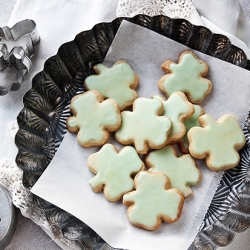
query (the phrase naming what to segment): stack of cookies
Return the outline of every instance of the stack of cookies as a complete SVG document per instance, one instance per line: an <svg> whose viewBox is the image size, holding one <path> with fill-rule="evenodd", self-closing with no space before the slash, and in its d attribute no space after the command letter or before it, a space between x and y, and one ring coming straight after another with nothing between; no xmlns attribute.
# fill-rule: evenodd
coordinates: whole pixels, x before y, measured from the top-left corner
<svg viewBox="0 0 250 250"><path fill-rule="evenodd" d="M185 51L180 55L178 63L167 61L162 64L162 68L165 73L158 81L158 87L165 96L155 95L150 98L139 97L135 90L140 79L128 63L121 60L117 62L110 68L102 64L95 65L94 69L97 74L89 76L85 79L84 85L88 91L73 98L70 105L72 116L67 119L67 127L70 132L77 133L77 141L83 147L102 146L99 151L89 156L88 161L88 168L95 176L89 181L90 185L95 192L103 192L107 200L111 202L116 202L122 199L124 204L128 207L127 213L129 221L135 226L149 230L155 230L160 227L162 220L169 223L177 221L181 216L185 199L193 194L191 186L198 184L202 178L201 172L197 167L195 159L205 159L207 166L212 170L223 170L235 167L239 161L238 151L245 145L245 138L236 118L228 113L216 121L199 105L212 90L212 82L206 78L209 66L190 51ZM111 144L107 142L112 131L114 133L116 140L125 146L119 151ZM182 152L182 156L178 156L178 151Z"/></svg>

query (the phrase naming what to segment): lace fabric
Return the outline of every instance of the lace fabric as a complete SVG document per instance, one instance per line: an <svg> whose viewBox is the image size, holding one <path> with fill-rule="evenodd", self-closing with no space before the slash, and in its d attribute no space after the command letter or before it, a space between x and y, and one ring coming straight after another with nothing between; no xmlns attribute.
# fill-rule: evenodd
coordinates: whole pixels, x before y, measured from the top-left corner
<svg viewBox="0 0 250 250"><path fill-rule="evenodd" d="M164 15L168 16L172 18L183 18L189 20L195 8L191 1L192 0L119 0L116 14L117 14L118 17L130 17L134 16L138 14L145 14L150 16L159 15Z"/></svg>

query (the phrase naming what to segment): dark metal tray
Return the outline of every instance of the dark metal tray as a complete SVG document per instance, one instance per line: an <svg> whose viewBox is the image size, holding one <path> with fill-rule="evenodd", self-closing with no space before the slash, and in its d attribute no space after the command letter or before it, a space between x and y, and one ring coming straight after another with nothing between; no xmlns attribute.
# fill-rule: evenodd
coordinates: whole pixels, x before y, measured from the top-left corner
<svg viewBox="0 0 250 250"><path fill-rule="evenodd" d="M195 26L183 19L172 19L165 16L150 17L145 15L139 15L132 18L117 18L113 22L96 24L92 29L78 34L73 41L63 44L59 49L57 54L46 61L44 65L44 70L36 75L32 81L32 88L23 96L24 107L18 116L19 131L16 136L15 141L19 151L16 158L17 165L23 170L23 183L25 187L30 188L35 184L52 159L61 142L66 131L66 120L69 115L69 102L73 96L84 91L83 82L87 76L94 73L92 66L103 61L122 21L126 20L149 29L185 45L191 48L249 70L250 63L243 51L232 44L228 38L219 34L214 34L206 28L201 26ZM204 219L199 232L189 249L215 249L220 246L225 246L231 242L235 233L241 232L250 226L250 200L249 191L250 187L249 180L249 116L245 124L244 132L247 138L247 142L241 153L241 163L234 169L226 171ZM32 195L34 207L43 212L55 236L76 241L85 249L101 249L105 244L105 249L111 249L93 230L73 216L36 196Z"/></svg>

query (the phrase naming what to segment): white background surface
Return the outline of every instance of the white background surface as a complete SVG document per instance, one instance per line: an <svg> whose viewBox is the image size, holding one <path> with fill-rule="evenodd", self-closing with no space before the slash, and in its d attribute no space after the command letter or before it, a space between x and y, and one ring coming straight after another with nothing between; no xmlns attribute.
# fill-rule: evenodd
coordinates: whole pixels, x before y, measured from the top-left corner
<svg viewBox="0 0 250 250"><path fill-rule="evenodd" d="M26 249L39 250L55 250L60 249L43 231L40 227L36 225L30 220L23 217L19 212L18 217L18 222L16 231L11 243L7 248L7 250L22 250ZM244 250L249 250L250 240L250 230L249 230L236 236L234 242L230 246L226 248L221 248L221 250L233 250L237 249ZM1 27L7 24L10 15L13 7L15 3L15 0L0 0L1 5L0 12L0 25ZM250 33L246 33L245 36L246 36ZM199 2L205 2L204 0Z"/></svg>

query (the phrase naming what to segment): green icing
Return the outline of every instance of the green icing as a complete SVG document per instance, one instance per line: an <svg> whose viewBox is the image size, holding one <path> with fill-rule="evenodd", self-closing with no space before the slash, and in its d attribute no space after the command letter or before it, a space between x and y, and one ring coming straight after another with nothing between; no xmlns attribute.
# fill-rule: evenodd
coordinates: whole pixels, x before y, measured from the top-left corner
<svg viewBox="0 0 250 250"><path fill-rule="evenodd" d="M167 78L164 83L164 88L168 95L178 91L186 93L190 101L199 102L204 99L205 95L210 91L211 86L211 82L207 79L200 76L201 73L205 70L206 66L202 64L190 53L188 54L184 54L181 61L177 64L170 64L170 70L172 71L172 75Z"/></svg>
<svg viewBox="0 0 250 250"><path fill-rule="evenodd" d="M167 100L159 96L154 96L154 98L161 100L164 106L164 110L165 110L163 115L169 117L172 122L172 129L170 134L169 135L168 143L179 140L184 134L185 132L185 127L183 123L185 116L190 116L190 115L193 111L192 104L188 101L183 93L179 92L174 92L176 93L171 94Z"/></svg>
<svg viewBox="0 0 250 250"><path fill-rule="evenodd" d="M215 170L225 169L233 167L237 165L239 161L239 156L235 148L237 145L238 150L243 147L245 141L245 137L240 127L236 118L232 115L225 115L219 118L217 122L209 115L207 114L200 117L199 119L203 127L194 127L189 130L188 135L188 139L190 143L189 148L190 151L193 156L199 158L206 158L207 165L211 168Z"/></svg>
<svg viewBox="0 0 250 250"><path fill-rule="evenodd" d="M136 85L132 88L135 88L138 82L138 77L128 64L125 62L120 61L109 68L102 64L97 64L94 68L98 75L94 75L88 76L85 80L85 86L90 90L96 90L100 92L105 98L110 98L115 100L118 104L121 109L124 109L126 106L131 105L134 100L137 96L136 92L129 86L133 83Z"/></svg>
<svg viewBox="0 0 250 250"><path fill-rule="evenodd" d="M176 150L171 146L167 146L158 150L152 151L147 155L146 162L147 166L150 167L149 171L156 172L161 172L165 174L169 177L171 182L171 186L180 190L184 195L186 197L190 196L192 193L190 186L196 185L199 181L201 177L201 173L197 168L195 163L193 159L189 154L183 155L181 157L177 157Z"/></svg>
<svg viewBox="0 0 250 250"><path fill-rule="evenodd" d="M75 111L75 116L71 117L67 120L67 126L70 128L78 127L79 131L77 137L80 143L86 143L90 141L100 142L107 136L105 130L106 127L118 127L120 123L119 109L113 100L106 100L100 103L97 99L97 95L101 95L97 92L89 91L85 93L78 95L71 100L70 108Z"/></svg>
<svg viewBox="0 0 250 250"><path fill-rule="evenodd" d="M125 147L119 152L117 152L114 146L110 144L107 144L102 147L100 151L89 156L88 160L88 164L90 169L93 173L98 173L89 182L92 188L95 189L99 186L104 186L104 193L106 198L111 201L115 201L121 198L123 194L127 193L133 189L134 182L130 175L135 174L142 169L144 165L134 148L130 146Z"/></svg>
<svg viewBox="0 0 250 250"><path fill-rule="evenodd" d="M188 152L188 147L189 145L187 135L188 131L193 127L197 126L200 127L200 122L199 124L198 118L202 115L203 111L203 109L198 105L193 105L195 111L193 115L190 117L184 120L184 124L186 128L186 132L184 136L179 140L179 144L181 144L181 147L184 152Z"/></svg>
<svg viewBox="0 0 250 250"><path fill-rule="evenodd" d="M134 106L133 112L127 111L123 111L121 114L122 118L122 122L120 128L116 132L115 136L118 141L124 144L130 144L134 143L136 150L140 153L144 153L148 150L148 146L151 148L158 147L165 144L167 140L167 135L169 134L171 127L171 122L169 118L165 116L159 116L158 113L163 107L161 101L156 99L139 98L134 101L133 108Z"/></svg>
<svg viewBox="0 0 250 250"><path fill-rule="evenodd" d="M165 189L168 180L164 174L160 173L151 173L143 171L138 174L135 180L136 186L136 190L124 195L123 200L123 204L130 203L134 203L134 205L129 208L128 213L128 217L131 223L137 225L142 225L151 231L155 227L159 218L164 218L165 221L169 222L176 221L178 218L179 212L182 208L183 197L173 189Z"/></svg>

